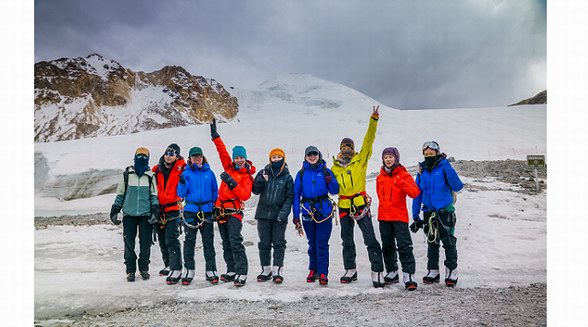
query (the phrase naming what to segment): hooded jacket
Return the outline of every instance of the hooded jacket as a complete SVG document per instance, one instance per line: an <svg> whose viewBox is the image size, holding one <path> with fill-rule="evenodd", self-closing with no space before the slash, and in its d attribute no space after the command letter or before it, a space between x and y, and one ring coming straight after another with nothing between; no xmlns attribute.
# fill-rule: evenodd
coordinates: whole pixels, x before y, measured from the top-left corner
<svg viewBox="0 0 588 327"><path fill-rule="evenodd" d="M413 178L408 172L405 167L399 164L391 173L386 172L385 168L381 167L380 172L376 180L376 188L379 202L378 211L378 221L398 221L408 223L409 219L406 200L406 196L413 198L419 195L420 191Z"/></svg>
<svg viewBox="0 0 588 327"><path fill-rule="evenodd" d="M237 185L232 191L225 182L221 182L215 206L225 208L232 208L240 210L244 210L244 206L242 203L250 198L253 185L253 179L252 175L255 174L256 170L251 161L247 160L245 165L237 169L234 164L221 137L216 137L213 140L220 158L223 168L237 183Z"/></svg>
<svg viewBox="0 0 588 327"><path fill-rule="evenodd" d="M447 159L440 157L436 162L431 171L425 169L423 163L418 163L421 167L422 172L416 175L416 183L421 192L413 201L412 208L413 219L418 219L420 211L426 212L437 211L447 207L453 203L453 198L452 191L458 192L463 188L463 184L456 172Z"/></svg>
<svg viewBox="0 0 588 327"><path fill-rule="evenodd" d="M298 219L300 216L301 210L300 206L301 202L305 209L302 213L306 215L306 211L312 210L311 205L308 201L302 201L305 199L320 199L319 203L315 203L315 207L323 217L329 216L332 211L332 204L328 198L328 194L338 194L339 190L339 185L331 170L326 167L326 163L321 156L315 168L305 160L303 163L304 174L302 175L301 170L297 173L294 184L293 218ZM331 176L331 181L327 186L323 172L323 166Z"/></svg>
<svg viewBox="0 0 588 327"><path fill-rule="evenodd" d="M184 211L191 212L197 212L201 211L207 213L211 212L218 197L218 184L214 173L210 168L210 167L205 158L202 167L190 164L187 165L181 176L184 180L184 183L179 183L177 187L177 192L178 196L185 199L185 204Z"/></svg>
<svg viewBox="0 0 588 327"><path fill-rule="evenodd" d="M162 213L165 212L175 211L179 210L179 205L175 204L181 201L181 197L177 193L177 187L181 175L186 165L185 160L181 157L178 158L170 169L169 175L166 180L164 175L160 166L166 164L162 156L160 159L159 164L154 166L152 170L155 174L157 181L158 194L160 206L162 206Z"/></svg>
<svg viewBox="0 0 588 327"><path fill-rule="evenodd" d="M364 137L360 152L354 155L347 166L343 165L339 158L333 158L334 163L331 169L336 178L340 188L339 193L340 196L352 196L357 194L366 190L366 174L369 160L371 157L373 144L375 140L378 119L372 116L369 123L368 129ZM339 198L338 207L346 209L351 208L351 199L343 199ZM354 205L358 207L365 205L364 198L360 196L353 199Z"/></svg>
<svg viewBox="0 0 588 327"><path fill-rule="evenodd" d="M132 216L136 217L141 216L151 216L151 206L158 205L158 195L156 181L152 172L148 170L140 177L135 173L134 168L131 166L127 168L128 173L128 180L127 189L125 195L125 187L124 176L122 176L117 187L117 195L114 204L121 206L124 215ZM151 187L149 181L150 177L152 178Z"/></svg>
<svg viewBox="0 0 588 327"><path fill-rule="evenodd" d="M282 170L275 174L270 164L260 171L258 173L255 178L252 190L253 194L260 195L255 215L255 219L270 220L276 220L280 222L286 222L290 213L294 197L294 186L293 179L289 171L287 164L285 164ZM263 177L264 173L268 175L268 181Z"/></svg>

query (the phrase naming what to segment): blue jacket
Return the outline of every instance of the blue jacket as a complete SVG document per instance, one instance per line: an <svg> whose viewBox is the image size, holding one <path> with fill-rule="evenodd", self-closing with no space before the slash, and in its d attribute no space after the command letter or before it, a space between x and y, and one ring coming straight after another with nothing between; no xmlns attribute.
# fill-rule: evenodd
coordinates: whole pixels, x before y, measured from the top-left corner
<svg viewBox="0 0 588 327"><path fill-rule="evenodd" d="M301 180L301 169L297 174L295 179L294 190L293 215L294 219L299 219L301 211L300 205L301 201L306 210L311 210L311 203L302 199L315 199L314 207L324 218L330 215L333 207L331 202L328 198L328 193L334 195L339 193L339 185L332 171L326 167L325 161L321 159L316 167L312 168L310 164L306 161L303 162L304 173ZM327 186L323 172L323 168L332 177L330 182ZM305 210L301 210L303 215L308 216Z"/></svg>
<svg viewBox="0 0 588 327"><path fill-rule="evenodd" d="M205 162L200 169L196 165L188 164L181 176L185 182L183 184L181 179L177 186L177 193L179 197L184 198L186 202L184 210L188 212L195 212L202 211L207 213L212 211L215 202L218 196L218 186L214 172L211 170L209 164ZM196 203L201 203L200 206Z"/></svg>
<svg viewBox="0 0 588 327"><path fill-rule="evenodd" d="M446 207L453 203L452 191L458 192L463 188L463 184L458 176L456 172L446 158L439 159L431 171L424 168L421 162L422 172L416 176L416 183L421 192L413 201L412 206L412 211L413 219L418 219L420 211L426 212L437 211Z"/></svg>

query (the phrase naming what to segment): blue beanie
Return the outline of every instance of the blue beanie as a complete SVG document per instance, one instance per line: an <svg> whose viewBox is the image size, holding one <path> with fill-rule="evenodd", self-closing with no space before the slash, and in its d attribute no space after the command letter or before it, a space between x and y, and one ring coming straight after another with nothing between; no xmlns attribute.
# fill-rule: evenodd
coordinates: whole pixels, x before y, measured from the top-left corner
<svg viewBox="0 0 588 327"><path fill-rule="evenodd" d="M232 155L233 161L236 157L240 157L239 156L244 158L247 159L246 149L242 146L238 145L232 149Z"/></svg>

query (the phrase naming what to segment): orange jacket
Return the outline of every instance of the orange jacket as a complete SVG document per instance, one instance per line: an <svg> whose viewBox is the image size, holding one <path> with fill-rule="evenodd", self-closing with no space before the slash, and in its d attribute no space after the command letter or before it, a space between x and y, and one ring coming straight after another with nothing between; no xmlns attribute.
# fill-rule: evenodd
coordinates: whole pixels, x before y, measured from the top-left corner
<svg viewBox="0 0 588 327"><path fill-rule="evenodd" d="M180 157L174 164L174 165L171 169L169 176L167 180L167 184L164 183L164 176L159 167L159 165L155 165L152 169L156 177L158 193L158 199L163 212L177 211L180 207L176 203L182 200L177 194L177 186L180 180L180 176L184 170L186 164L183 158Z"/></svg>
<svg viewBox="0 0 588 327"><path fill-rule="evenodd" d="M420 191L413 178L408 172L404 166L398 165L390 174L385 171L384 167L382 167L376 181L376 188L379 201L378 212L378 221L399 221L408 223L409 219L406 201L406 196L413 198L419 195Z"/></svg>
<svg viewBox="0 0 588 327"><path fill-rule="evenodd" d="M227 150L225 145L221 138L217 136L213 141L216 147L224 170L237 182L237 186L232 191L225 182L222 182L219 188L218 197L215 204L216 207L244 209L244 204L242 203L250 198L253 185L253 179L252 175L255 174L256 170L251 161L247 160L247 167L241 167L237 170L234 165L233 161Z"/></svg>

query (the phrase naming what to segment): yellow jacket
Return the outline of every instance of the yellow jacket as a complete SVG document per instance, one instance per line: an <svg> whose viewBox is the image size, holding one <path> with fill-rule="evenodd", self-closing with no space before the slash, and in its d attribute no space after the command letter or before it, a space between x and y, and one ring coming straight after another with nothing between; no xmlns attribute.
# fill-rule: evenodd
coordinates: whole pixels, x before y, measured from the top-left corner
<svg viewBox="0 0 588 327"><path fill-rule="evenodd" d="M333 157L334 164L331 169L339 185L339 196L351 196L365 191L366 185L366 175L368 162L372 154L372 148L375 138L378 119L372 116L365 136L362 145L360 152L355 154L348 165L345 168L336 157ZM338 207L346 209L351 208L351 200L339 198ZM354 197L354 203L357 207L365 205L364 197Z"/></svg>

